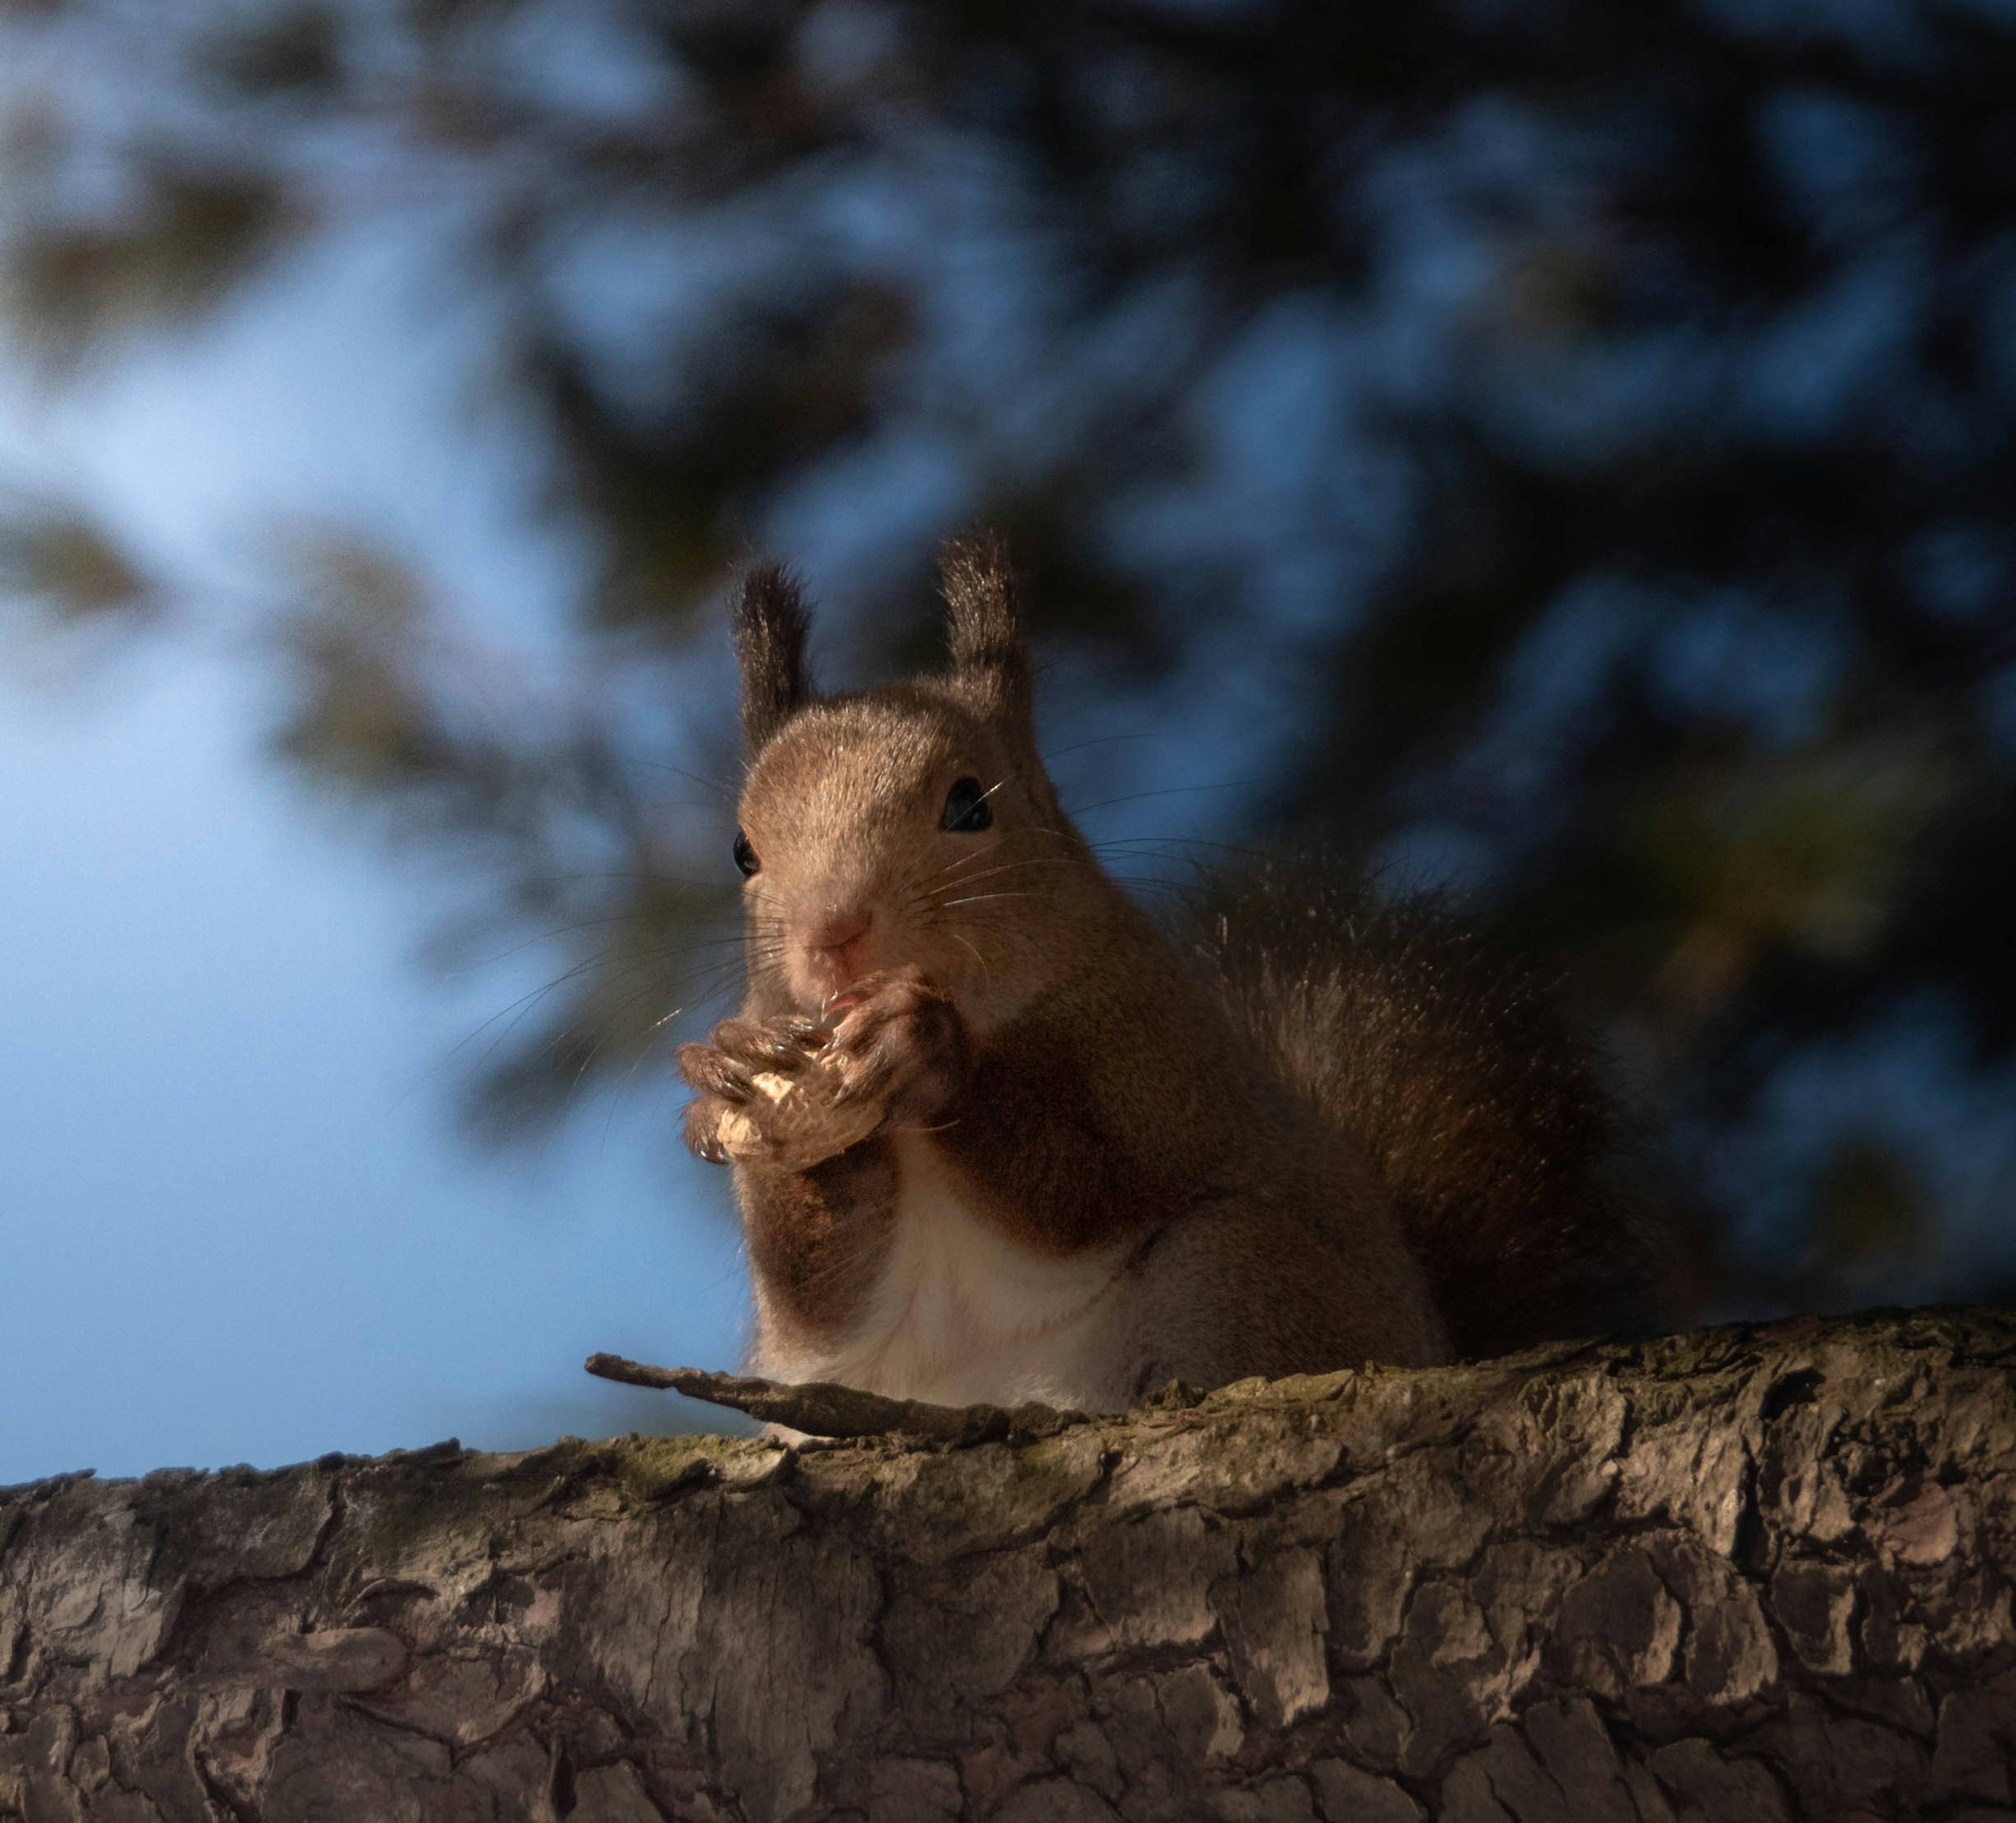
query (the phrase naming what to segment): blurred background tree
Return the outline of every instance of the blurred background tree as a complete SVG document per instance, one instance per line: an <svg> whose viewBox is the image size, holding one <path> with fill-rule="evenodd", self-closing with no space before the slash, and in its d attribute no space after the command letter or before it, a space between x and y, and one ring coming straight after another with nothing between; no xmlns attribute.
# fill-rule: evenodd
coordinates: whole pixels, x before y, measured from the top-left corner
<svg viewBox="0 0 2016 1823"><path fill-rule="evenodd" d="M0 12L0 285L13 336L59 388L135 347L172 341L287 262L390 223L430 238L429 313L481 305L487 404L517 426L547 517L584 553L566 613L537 627L439 587L424 550L392 550L340 511L275 528L232 598L160 574L76 502L25 487L5 500L0 588L58 617L163 636L228 612L287 680L279 754L466 869L471 913L441 954L475 954L504 930L560 945L560 967L481 1068L472 1116L505 1136L664 1058L666 1020L724 983L732 749L719 603L736 564L758 547L799 559L823 601L822 645L851 678L930 656L932 546L977 519L1003 529L1024 567L1061 769L1136 875L1209 847L1323 844L1401 886L1449 883L1562 972L1702 1206L1698 1289L1714 1310L2001 1293L2016 1283L2016 10L2001 0L1435 0L1373 9L1321 1L194 0L167 11L110 0L16 0Z"/></svg>

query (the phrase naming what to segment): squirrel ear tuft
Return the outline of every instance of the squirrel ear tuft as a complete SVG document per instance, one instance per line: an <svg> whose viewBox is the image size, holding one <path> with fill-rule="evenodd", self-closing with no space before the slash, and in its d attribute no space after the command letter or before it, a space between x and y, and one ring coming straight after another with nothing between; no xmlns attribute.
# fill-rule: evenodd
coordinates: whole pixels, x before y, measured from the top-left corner
<svg viewBox="0 0 2016 1823"><path fill-rule="evenodd" d="M804 653L809 621L799 581L782 565L766 560L748 571L733 617L733 637L741 675L741 716L746 739L752 753L761 748L794 714L809 703L814 693Z"/></svg>
<svg viewBox="0 0 2016 1823"><path fill-rule="evenodd" d="M941 590L948 606L947 633L954 677L985 714L1004 716L1026 725L1031 715L1031 669L1017 614L1013 576L1000 541L989 532L946 541L941 549Z"/></svg>

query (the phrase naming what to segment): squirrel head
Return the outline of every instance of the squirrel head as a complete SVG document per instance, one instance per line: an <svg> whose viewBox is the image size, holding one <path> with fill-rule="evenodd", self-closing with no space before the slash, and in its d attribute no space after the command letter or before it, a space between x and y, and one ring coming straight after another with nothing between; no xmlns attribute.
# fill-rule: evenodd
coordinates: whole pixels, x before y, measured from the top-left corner
<svg viewBox="0 0 2016 1823"><path fill-rule="evenodd" d="M1012 577L995 541L985 538L949 544L941 553L950 671L859 693L823 696L815 692L805 658L807 614L797 583L779 566L763 564L749 574L735 618L744 730L751 753L734 854L743 875L752 988L814 1015L868 973L913 965L954 997L970 1026L984 1031L1011 1018L1078 955L1118 895L1062 811L1034 743L1030 660L1019 630Z"/></svg>

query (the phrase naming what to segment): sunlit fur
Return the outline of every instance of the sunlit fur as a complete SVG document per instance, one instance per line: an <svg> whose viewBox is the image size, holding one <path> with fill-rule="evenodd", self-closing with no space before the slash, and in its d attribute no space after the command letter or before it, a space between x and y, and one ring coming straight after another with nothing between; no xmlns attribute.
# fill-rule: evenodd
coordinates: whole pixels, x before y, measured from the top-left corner
<svg viewBox="0 0 2016 1823"><path fill-rule="evenodd" d="M802 710L760 753L742 797L741 823L760 865L745 885L754 1003L765 1013L819 1011L829 998L865 973L913 963L951 992L976 1035L998 1029L1074 964L1093 929L1131 914L1061 811L1034 754L970 711L954 685L919 683L813 705ZM948 792L967 776L981 781L993 824L978 833L948 832L939 825ZM864 915L866 932L837 955L817 940Z"/></svg>

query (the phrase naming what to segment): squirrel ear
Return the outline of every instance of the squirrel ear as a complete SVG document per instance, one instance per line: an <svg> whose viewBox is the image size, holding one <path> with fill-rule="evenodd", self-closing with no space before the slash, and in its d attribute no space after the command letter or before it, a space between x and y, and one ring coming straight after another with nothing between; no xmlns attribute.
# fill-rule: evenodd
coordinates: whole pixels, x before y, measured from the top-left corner
<svg viewBox="0 0 2016 1823"><path fill-rule="evenodd" d="M954 677L985 714L1006 717L1027 727L1031 711L1031 667L1017 614L1013 577L1000 541L989 532L949 541L941 548L941 590L948 606L947 633Z"/></svg>
<svg viewBox="0 0 2016 1823"><path fill-rule="evenodd" d="M808 620L799 582L785 567L774 562L763 562L748 571L733 618L733 637L741 675L741 716L746 739L752 753L762 747L792 715L812 699L812 689L804 654Z"/></svg>

